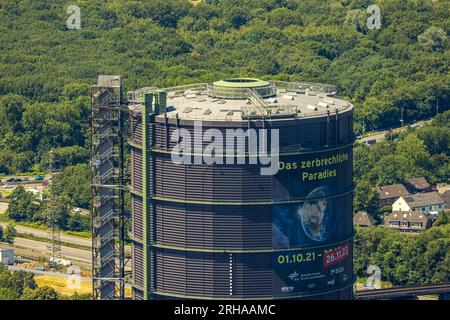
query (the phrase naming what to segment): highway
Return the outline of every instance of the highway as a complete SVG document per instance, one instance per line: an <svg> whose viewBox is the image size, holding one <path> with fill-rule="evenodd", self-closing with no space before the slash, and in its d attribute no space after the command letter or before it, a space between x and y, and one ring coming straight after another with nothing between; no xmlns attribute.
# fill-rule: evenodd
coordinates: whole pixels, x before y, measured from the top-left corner
<svg viewBox="0 0 450 320"><path fill-rule="evenodd" d="M40 239L46 239L50 240L50 234L45 230L43 230L26 226L16 225L15 227L19 235L15 238L14 247L20 248L24 255L31 252L33 256L49 257L50 253L49 246L51 242L45 241L40 241ZM89 269L91 267L92 255L91 249L92 245L91 238L84 238L61 233L61 241L63 245L61 245L61 257L64 259L71 260L72 263ZM20 234L28 234L37 238L35 239L28 239L25 237L21 237ZM127 245L125 251L127 255L131 255L131 246ZM65 245L64 243L76 246L81 246L81 248L73 248L75 247ZM0 225L6 227L7 223L0 223Z"/></svg>
<svg viewBox="0 0 450 320"><path fill-rule="evenodd" d="M385 138L386 134L390 131L384 131L380 132L376 132L376 133L365 136L357 140L358 142L365 143L369 141L375 140L377 143L385 140Z"/></svg>
<svg viewBox="0 0 450 320"><path fill-rule="evenodd" d="M390 130L388 129L389 130L384 130L368 133L361 137L361 138L357 139L358 142L365 143L369 141L375 140L376 142L377 143L385 140L386 134L388 134ZM404 130L410 127L410 125L406 125L402 127L393 128L392 130L394 133L403 131ZM432 120L422 120L424 121L419 121L415 123L418 127L419 127Z"/></svg>
<svg viewBox="0 0 450 320"><path fill-rule="evenodd" d="M63 246L61 246L61 253L62 257L67 259L72 260L79 262L83 262L86 264L91 264L91 251L74 248ZM47 253L45 256L49 255L48 247L49 243L17 237L16 237L14 241L14 246L28 249L36 252L43 253Z"/></svg>
<svg viewBox="0 0 450 320"><path fill-rule="evenodd" d="M15 225L15 227L18 233L23 234L30 234L36 237L48 239L50 239L48 232L45 230L24 226L19 225ZM73 243L71 244L83 246L90 248L92 244L92 240L89 238L85 238L69 235L62 233L61 232L61 237L60 237L62 242ZM7 226L7 223L0 223L4 228Z"/></svg>

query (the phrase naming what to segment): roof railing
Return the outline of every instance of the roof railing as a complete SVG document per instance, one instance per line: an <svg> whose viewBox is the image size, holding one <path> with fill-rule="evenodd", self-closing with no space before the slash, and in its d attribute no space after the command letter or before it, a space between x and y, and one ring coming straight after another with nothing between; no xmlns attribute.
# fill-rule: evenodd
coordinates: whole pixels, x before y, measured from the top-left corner
<svg viewBox="0 0 450 320"><path fill-rule="evenodd" d="M187 85L168 87L160 89L156 87L146 87L133 91L127 92L127 98L130 103L142 103L144 94L156 91L164 91L168 93L168 98L171 98L188 94L194 94L198 95L207 94L209 97L221 99L232 99L236 100L248 98L248 92L249 88L241 87L226 87L216 86L212 84L204 83L196 83ZM275 80L268 80L269 85L265 86L252 88L263 99L276 96L277 92L277 89L284 89L288 92L306 93L316 94L321 93L330 96L334 96L336 93L336 86L328 84L315 83L309 82L290 82Z"/></svg>
<svg viewBox="0 0 450 320"><path fill-rule="evenodd" d="M290 82L274 80L268 81L274 84L277 88L282 89L286 89L287 91L291 91L305 93L309 91L312 92L324 93L328 95L332 95L336 94L336 86L328 84L315 83L309 82Z"/></svg>
<svg viewBox="0 0 450 320"><path fill-rule="evenodd" d="M207 93L209 97L217 98L222 99L230 99L237 100L244 99L248 98L248 92L249 88L241 87L243 88L235 87L224 87L207 84ZM273 84L269 84L268 86L258 87L251 88L260 96L263 98L268 98L276 95L276 86Z"/></svg>

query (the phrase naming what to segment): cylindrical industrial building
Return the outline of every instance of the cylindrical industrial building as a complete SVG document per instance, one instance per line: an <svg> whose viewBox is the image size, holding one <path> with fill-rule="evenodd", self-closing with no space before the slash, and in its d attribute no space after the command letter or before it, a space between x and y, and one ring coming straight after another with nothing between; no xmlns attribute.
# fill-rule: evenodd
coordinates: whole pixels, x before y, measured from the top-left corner
<svg viewBox="0 0 450 320"><path fill-rule="evenodd" d="M295 83L239 78L219 81L212 84L202 84L164 89L143 89L129 93L131 120L132 181L131 186L134 299L320 299L351 299L353 286L352 253L353 224L352 219L353 184L352 177L352 146L354 140L352 126L353 105L337 97L332 86L307 83Z"/></svg>

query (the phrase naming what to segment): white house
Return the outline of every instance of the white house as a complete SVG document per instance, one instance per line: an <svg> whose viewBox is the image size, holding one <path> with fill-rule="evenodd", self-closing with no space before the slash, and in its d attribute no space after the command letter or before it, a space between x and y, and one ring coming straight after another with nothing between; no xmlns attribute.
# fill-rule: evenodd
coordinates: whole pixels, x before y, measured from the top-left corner
<svg viewBox="0 0 450 320"><path fill-rule="evenodd" d="M439 212L443 211L445 207L445 201L441 198L437 192L430 192L426 193L418 193L418 194L402 196L393 203L392 208L393 212L397 211L416 212L430 213Z"/></svg>

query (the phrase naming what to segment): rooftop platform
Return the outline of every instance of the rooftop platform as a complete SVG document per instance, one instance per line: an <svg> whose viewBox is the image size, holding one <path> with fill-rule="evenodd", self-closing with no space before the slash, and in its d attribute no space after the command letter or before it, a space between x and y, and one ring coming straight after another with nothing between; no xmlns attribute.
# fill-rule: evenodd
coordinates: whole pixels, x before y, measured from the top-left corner
<svg viewBox="0 0 450 320"><path fill-rule="evenodd" d="M260 118L272 119L301 118L314 117L344 112L353 109L349 102L337 97L334 86L321 84L293 82L269 81L247 78L233 78L215 82L211 84L199 84L161 89L167 93L167 117L174 118L178 117L184 120L223 121L241 121ZM143 90L138 91L139 97L142 97Z"/></svg>

